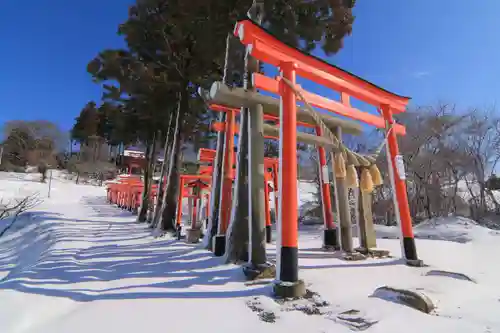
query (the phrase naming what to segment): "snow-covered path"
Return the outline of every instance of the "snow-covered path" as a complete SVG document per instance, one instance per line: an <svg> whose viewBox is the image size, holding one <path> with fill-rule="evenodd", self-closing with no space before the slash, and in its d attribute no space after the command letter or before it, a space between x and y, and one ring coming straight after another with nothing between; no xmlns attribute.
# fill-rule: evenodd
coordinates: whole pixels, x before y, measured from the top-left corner
<svg viewBox="0 0 500 333"><path fill-rule="evenodd" d="M226 265L199 246L169 239L155 239L144 225L135 223L131 215L105 203L103 188L79 186L60 180L55 182L51 197L29 214L30 219L21 221L22 225L0 239L0 333L153 332L157 331L190 332L351 332L355 328L339 315L347 311L372 324L367 332L411 332L500 332L500 262L496 257L500 247L500 237L497 233L460 220L419 227L417 234L446 238L449 234L467 236L468 242L461 243L437 240L417 240L419 254L430 267L408 268L399 261L399 241L391 239L378 239L379 247L390 250L395 258L349 262L340 260L333 254L320 251L320 234L313 226L301 231L300 274L310 288L329 304L309 300L303 304L279 304L270 297L270 284L245 285L240 266ZM429 296L437 305L436 313L429 315L373 295L375 288L385 285L417 289ZM21 183L27 190L44 192L46 185L36 183L1 179L2 189L18 189ZM432 271L443 270L466 274L475 280L474 282ZM386 236L396 234L394 229L380 228L380 234ZM274 259L274 246L269 246L270 259ZM270 315L273 323L260 320ZM310 311L313 304L319 305L316 312Z"/></svg>
<svg viewBox="0 0 500 333"><path fill-rule="evenodd" d="M196 247L172 240L155 240L144 226L134 223L132 216L104 203L103 189L69 184L58 184L51 198L32 214L32 223L20 232L7 236L1 241L0 271L3 277L0 287L0 332L106 332L118 330L116 325L123 326L119 332L137 332L147 327L171 325L181 332L191 326L206 329L207 323L232 312L239 307L243 313L248 312L246 320L261 324L237 297L268 293L268 287L245 287L242 282L240 268L229 265L218 267L221 260ZM221 322L222 327L213 327L213 332L237 329L240 324L236 321ZM213 299L223 300L214 304Z"/></svg>

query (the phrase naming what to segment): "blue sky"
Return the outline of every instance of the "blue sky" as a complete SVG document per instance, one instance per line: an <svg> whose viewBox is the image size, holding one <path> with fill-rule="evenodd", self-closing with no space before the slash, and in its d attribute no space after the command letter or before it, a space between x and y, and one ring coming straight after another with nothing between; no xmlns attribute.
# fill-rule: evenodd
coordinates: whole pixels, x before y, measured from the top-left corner
<svg viewBox="0 0 500 333"><path fill-rule="evenodd" d="M414 105L426 105L441 101L455 103L462 107L475 106L489 106L495 103L500 75L500 39L498 35L500 28L500 1L490 1L459 3L455 0L415 0L409 1L387 0L359 0L355 9L356 20L352 36L345 41L345 48L337 55L328 60L391 91L412 97ZM4 0L0 14L0 124L11 119L47 119L56 122L68 130L84 104L91 99L99 100L101 91L86 72L86 64L103 48L122 47L123 41L116 34L118 24L126 19L129 0L91 0L79 1L57 0ZM316 87L306 87L328 96L328 91Z"/></svg>

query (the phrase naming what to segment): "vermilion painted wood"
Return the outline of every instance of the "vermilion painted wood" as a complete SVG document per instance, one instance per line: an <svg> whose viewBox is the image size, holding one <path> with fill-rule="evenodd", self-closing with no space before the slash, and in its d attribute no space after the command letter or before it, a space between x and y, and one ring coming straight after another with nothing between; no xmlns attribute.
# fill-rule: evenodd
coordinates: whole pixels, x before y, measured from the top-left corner
<svg viewBox="0 0 500 333"><path fill-rule="evenodd" d="M388 144L387 147L390 153L390 159L393 171L394 185L394 195L396 195L399 212L403 237L413 238L414 236L412 226L412 222L407 193L406 182L404 178L399 175L400 170L398 170L396 158L399 154L399 151L396 134L391 131L388 133L387 140ZM382 111L390 124L395 123L389 106L382 106Z"/></svg>
<svg viewBox="0 0 500 333"><path fill-rule="evenodd" d="M187 186L189 188L193 188L198 187L202 189L205 189L210 187L210 185L201 181L202 180L195 180L195 181L188 183Z"/></svg>
<svg viewBox="0 0 500 333"><path fill-rule="evenodd" d="M180 177L179 186L180 190L178 196L178 203L176 219L176 224L178 227L181 223L182 213L182 202L183 198L198 198L200 197L192 194L192 189L197 186L201 187L203 189L210 187L210 183L212 178L211 175L181 175ZM205 179L209 184L200 181ZM195 181L188 182L193 179Z"/></svg>
<svg viewBox="0 0 500 333"><path fill-rule="evenodd" d="M239 113L241 109L233 108L217 104L212 104L208 107L213 110L215 111L224 112L231 111ZM271 120L276 122L276 124L279 124L279 117L271 115L265 114L264 115L264 120ZM316 126L311 124L310 124L299 121L297 121L297 124L304 127L313 128Z"/></svg>
<svg viewBox="0 0 500 333"><path fill-rule="evenodd" d="M182 204L184 193L184 184L185 180L183 176L181 174L180 178L180 182L179 187L181 189L183 189L179 191L178 198L177 212L176 221L176 225L180 227L182 215Z"/></svg>
<svg viewBox="0 0 500 333"><path fill-rule="evenodd" d="M279 199L278 192L279 189L278 188L278 163L277 163L272 166L273 191L273 193L275 200L275 216L276 222L278 219L278 203Z"/></svg>
<svg viewBox="0 0 500 333"><path fill-rule="evenodd" d="M200 180L204 180L211 181L211 178L213 178L209 175L182 175L179 177L185 180L195 180L199 179Z"/></svg>
<svg viewBox="0 0 500 333"><path fill-rule="evenodd" d="M199 167L198 173L201 175L212 175L213 168L211 166L207 166L203 165Z"/></svg>
<svg viewBox="0 0 500 333"><path fill-rule="evenodd" d="M271 226L270 206L269 201L269 185L268 187L269 176L265 176L264 189L265 203L264 201L265 207L265 214L266 226Z"/></svg>
<svg viewBox="0 0 500 333"><path fill-rule="evenodd" d="M215 160L216 152L216 151L211 149L201 148L200 148L198 152L198 160L201 161L208 162L213 161L214 158Z"/></svg>
<svg viewBox="0 0 500 333"><path fill-rule="evenodd" d="M211 162L214 160L215 156L215 150L201 148L200 151L203 149L203 153L199 152L199 156L198 160L200 161L207 162ZM279 159L275 158L264 157L264 162L265 166L270 167L275 164L277 165L279 163ZM213 166L203 166L203 170L209 170L213 171Z"/></svg>
<svg viewBox="0 0 500 333"><path fill-rule="evenodd" d="M226 117L225 140L223 162L223 169L222 185L220 208L220 225L219 232L221 235L225 235L229 223L232 198L232 185L234 173L233 171L234 159L234 135L235 113L229 110Z"/></svg>
<svg viewBox="0 0 500 333"><path fill-rule="evenodd" d="M360 121L378 128L385 128L386 124L384 118L382 117L364 112L352 107L346 102L344 103L335 101L313 93L304 90L299 87L297 87L301 92L308 102L310 104L316 107L356 120ZM254 76L254 84L256 88L265 90L269 92L279 94L279 80L273 79L261 74L255 73ZM394 127L396 134L402 135L406 135L406 129L403 125L395 124Z"/></svg>
<svg viewBox="0 0 500 333"><path fill-rule="evenodd" d="M296 95L288 85L283 84L280 90L282 96L281 100L283 112L281 112L281 123L280 152L280 171L279 175L280 179L279 183L280 189L280 211L279 215L282 223L281 234L281 246L289 248L297 248L298 238L298 214L297 209L298 205L297 188L297 135L296 137L297 121L296 113L297 105ZM280 63L283 76L293 84L296 82L296 66L292 63ZM287 204L286 210L283 203Z"/></svg>
<svg viewBox="0 0 500 333"><path fill-rule="evenodd" d="M242 43L248 46L251 55L264 62L279 67L282 62L294 62L297 66L297 75L324 85L339 92L344 92L354 97L376 106L388 105L396 112L404 112L409 99L408 97L400 96L383 89L335 66L326 63L314 57L309 56L296 49L285 44L249 20L244 20L237 23L234 30L234 35L239 37Z"/></svg>
<svg viewBox="0 0 500 333"><path fill-rule="evenodd" d="M199 196L197 195L195 195L193 199L194 199L192 210L192 218L191 229L195 229L196 227L197 207Z"/></svg>
<svg viewBox="0 0 500 333"><path fill-rule="evenodd" d="M335 227L333 218L331 201L330 184L323 179L324 174L323 171L324 168L328 168L327 163L326 156L326 152L324 148L320 146L317 147L319 162L319 172L321 183L321 192L322 202L323 216L325 228L330 229L334 229ZM316 129L316 133L318 136L322 136L322 129L318 126Z"/></svg>

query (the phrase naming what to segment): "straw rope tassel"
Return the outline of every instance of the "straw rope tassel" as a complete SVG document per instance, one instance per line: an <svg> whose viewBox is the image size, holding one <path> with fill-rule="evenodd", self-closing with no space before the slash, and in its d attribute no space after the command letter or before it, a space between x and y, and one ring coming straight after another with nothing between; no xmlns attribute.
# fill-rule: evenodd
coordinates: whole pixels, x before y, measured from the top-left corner
<svg viewBox="0 0 500 333"><path fill-rule="evenodd" d="M361 173L360 188L362 192L369 193L373 192L374 186L374 185L371 174L368 168L362 168Z"/></svg>
<svg viewBox="0 0 500 333"><path fill-rule="evenodd" d="M372 164L368 169L371 176L372 180L374 186L378 186L383 185L383 180L379 169L377 165L376 164Z"/></svg>
<svg viewBox="0 0 500 333"><path fill-rule="evenodd" d="M336 153L335 155L334 153L335 177L338 178L345 178L346 176L346 172L345 161L342 153Z"/></svg>
<svg viewBox="0 0 500 333"><path fill-rule="evenodd" d="M359 181L357 171L355 166L353 165L348 165L346 168L346 179L347 187L352 188L358 188L359 186Z"/></svg>

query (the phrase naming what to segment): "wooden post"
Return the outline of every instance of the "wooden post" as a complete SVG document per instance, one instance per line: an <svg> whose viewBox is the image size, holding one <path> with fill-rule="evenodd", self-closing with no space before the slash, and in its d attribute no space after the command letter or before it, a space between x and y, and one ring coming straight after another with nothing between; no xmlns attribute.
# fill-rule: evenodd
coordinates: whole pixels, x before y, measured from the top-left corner
<svg viewBox="0 0 500 333"><path fill-rule="evenodd" d="M332 247L336 250L339 246L338 241L338 233L335 225L333 219L332 207L331 202L330 180L328 167L326 159L326 155L325 148L321 146L317 146L318 158L318 169L320 184L321 203L324 223L323 241L324 247ZM323 135L321 127L317 126L316 129L316 133L320 138Z"/></svg>
<svg viewBox="0 0 500 333"><path fill-rule="evenodd" d="M279 182L278 173L278 169L277 171L278 165L274 164L272 167L273 181L273 193L275 200L275 221L279 220L278 219L278 209L279 199L278 190L279 192L278 185L278 180Z"/></svg>
<svg viewBox="0 0 500 333"><path fill-rule="evenodd" d="M272 240L272 231L271 220L270 211L269 198L270 200L269 191L269 187L267 177L264 183L265 204L266 230L266 242L271 244Z"/></svg>
<svg viewBox="0 0 500 333"><path fill-rule="evenodd" d="M215 249L214 243L218 230L221 187L223 157L224 147L224 142L226 133L222 131L218 132L215 158L213 162L213 169L211 185L212 185L210 198L210 211L207 236L205 246L211 250ZM226 112L220 112L218 121L226 121Z"/></svg>
<svg viewBox="0 0 500 333"><path fill-rule="evenodd" d="M320 186L321 200L324 224L325 229L332 229L335 227L333 221L331 204L330 183L328 173L328 167L326 161L326 153L324 147L317 147L318 157L318 170L320 181ZM320 126L316 127L316 132L319 137L322 137L322 130Z"/></svg>
<svg viewBox="0 0 500 333"><path fill-rule="evenodd" d="M182 212L182 207L184 183L184 179L182 177L180 178L179 187L178 199L177 208L177 213L176 224L177 228L179 228L181 224Z"/></svg>
<svg viewBox="0 0 500 333"><path fill-rule="evenodd" d="M348 189L347 182L345 177L340 178L336 176L336 195L338 202L337 213L339 218L340 226L341 249L347 253L353 253L352 230L351 215L350 211L348 195ZM336 131L336 135L339 141L342 142L342 130L339 126Z"/></svg>
<svg viewBox="0 0 500 333"><path fill-rule="evenodd" d="M396 131L391 128L395 125L390 105L382 105L381 109L384 117L387 123L387 145L386 145L390 179L392 184L395 215L401 229L402 251L408 265L419 266L423 264L418 258L413 234L412 223L407 194L405 169L402 155L400 155L398 145Z"/></svg>
<svg viewBox="0 0 500 333"><path fill-rule="evenodd" d="M261 265L266 263L266 253L265 248L266 236L265 238L266 228L265 193L263 186L265 182L264 171L265 173L264 162L264 145L263 122L263 110L262 105L258 105L250 109L249 116L249 209L249 225L250 231L249 254L249 261L255 265Z"/></svg>
<svg viewBox="0 0 500 333"><path fill-rule="evenodd" d="M205 198L205 205L206 209L205 214L206 224L206 228L208 228L208 222L210 211L210 194L206 194Z"/></svg>
<svg viewBox="0 0 500 333"><path fill-rule="evenodd" d="M233 187L233 161L234 155L235 115L233 111L229 110L226 113L226 121L224 152L222 160L223 162L220 191L219 223L217 235L214 237L213 246L213 251L216 256L223 256L226 251L226 232L229 225L231 214Z"/></svg>
<svg viewBox="0 0 500 333"><path fill-rule="evenodd" d="M297 169L296 124L297 120L296 116L297 102L294 92L287 84L281 81L281 101L282 109L280 113L280 124L281 134L280 138L279 195L279 207L278 222L279 246L277 246L277 277L279 281L288 282L298 282L298 216ZM296 82L296 76L295 65L292 63L282 63L280 69L283 77L293 84Z"/></svg>
<svg viewBox="0 0 500 333"><path fill-rule="evenodd" d="M192 222L193 212L193 198L194 197L190 196L188 198L188 212L187 217L188 215L188 221L186 222L190 223Z"/></svg>
<svg viewBox="0 0 500 333"><path fill-rule="evenodd" d="M363 250L367 250L371 249L376 248L376 237L373 223L372 202L372 193L367 192L363 192L360 187L358 194L358 220L359 236L360 246Z"/></svg>
<svg viewBox="0 0 500 333"><path fill-rule="evenodd" d="M223 170L221 192L219 231L219 235L225 235L229 223L232 198L233 169L234 145L234 129L235 117L234 112L228 111L227 113L225 143L224 147Z"/></svg>
<svg viewBox="0 0 500 333"><path fill-rule="evenodd" d="M194 197L192 198L193 202L192 208L192 212L191 229L197 229L197 225L198 209L198 194L196 190L198 189L194 188L193 189L194 194L193 192Z"/></svg>

